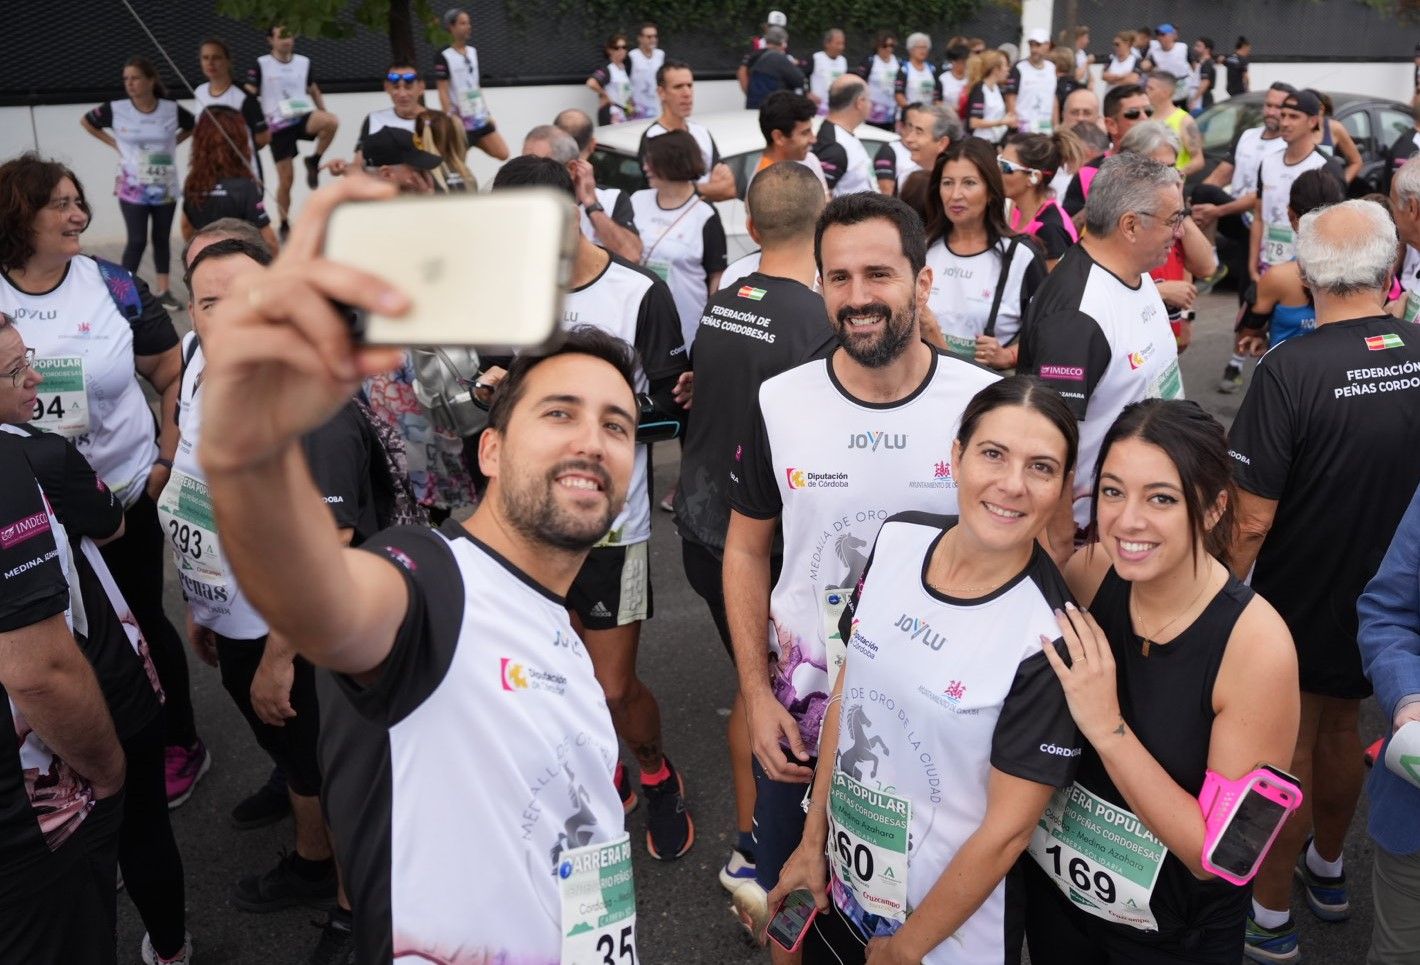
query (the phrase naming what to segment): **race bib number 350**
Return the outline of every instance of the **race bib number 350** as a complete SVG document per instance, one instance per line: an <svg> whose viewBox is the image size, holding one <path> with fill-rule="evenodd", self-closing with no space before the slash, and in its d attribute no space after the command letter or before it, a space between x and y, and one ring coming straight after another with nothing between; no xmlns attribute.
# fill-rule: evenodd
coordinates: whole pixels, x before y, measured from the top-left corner
<svg viewBox="0 0 1420 965"><path fill-rule="evenodd" d="M1131 812L1108 802L1077 784L1055 792L1039 821L1028 850L1034 860L1079 909L1096 917L1146 931L1159 930L1150 907L1151 896L1168 850Z"/></svg>
<svg viewBox="0 0 1420 965"><path fill-rule="evenodd" d="M35 358L34 368L43 378L33 405L33 422L41 428L71 438L86 435L90 430L89 409L86 388L83 359L78 357Z"/></svg>
<svg viewBox="0 0 1420 965"><path fill-rule="evenodd" d="M637 965L638 959L635 947L635 902L629 835L625 834L608 844L595 844L563 852L556 870L561 901L562 965Z"/></svg>

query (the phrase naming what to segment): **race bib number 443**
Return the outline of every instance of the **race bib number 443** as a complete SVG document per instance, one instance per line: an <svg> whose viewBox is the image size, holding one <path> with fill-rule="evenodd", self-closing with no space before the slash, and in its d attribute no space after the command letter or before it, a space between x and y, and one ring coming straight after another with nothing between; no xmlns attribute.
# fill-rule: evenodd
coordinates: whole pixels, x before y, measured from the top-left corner
<svg viewBox="0 0 1420 965"><path fill-rule="evenodd" d="M1079 909L1099 918L1146 931L1159 930L1150 907L1151 896L1168 850L1129 810L1111 804L1078 784L1055 791L1040 820L1028 849L1032 858Z"/></svg>
<svg viewBox="0 0 1420 965"><path fill-rule="evenodd" d="M556 870L561 900L561 924L563 936L561 958L562 965L637 965L638 960L635 947L635 901L629 835L624 834L611 843L591 845L563 852Z"/></svg>

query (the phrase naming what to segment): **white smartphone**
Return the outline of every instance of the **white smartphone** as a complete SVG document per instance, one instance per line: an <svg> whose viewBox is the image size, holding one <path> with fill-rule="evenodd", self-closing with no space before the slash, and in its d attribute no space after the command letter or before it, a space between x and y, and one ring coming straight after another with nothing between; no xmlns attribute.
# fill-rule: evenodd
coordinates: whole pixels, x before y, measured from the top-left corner
<svg viewBox="0 0 1420 965"><path fill-rule="evenodd" d="M562 297L569 284L579 226L572 199L550 188L519 188L493 193L405 196L383 201L346 202L333 211L326 229L324 256L377 275L404 291L412 301L411 311L400 317L358 311L355 316L356 333L365 344L391 346L473 346L486 351L513 351L546 344L559 330Z"/></svg>

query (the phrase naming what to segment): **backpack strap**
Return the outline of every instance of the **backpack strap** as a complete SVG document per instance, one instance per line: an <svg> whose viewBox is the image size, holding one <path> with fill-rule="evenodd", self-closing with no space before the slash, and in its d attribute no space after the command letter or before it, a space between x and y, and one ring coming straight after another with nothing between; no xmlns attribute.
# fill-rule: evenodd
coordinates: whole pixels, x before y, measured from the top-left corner
<svg viewBox="0 0 1420 965"><path fill-rule="evenodd" d="M998 313L1004 294L1014 254L1020 242L1018 235L1012 238L1004 254L1000 271L989 315L983 331L984 336L993 337Z"/></svg>
<svg viewBox="0 0 1420 965"><path fill-rule="evenodd" d="M131 322L137 320L143 314L143 304L136 280L133 275L121 266L98 257L93 258L108 290L111 299L121 315Z"/></svg>

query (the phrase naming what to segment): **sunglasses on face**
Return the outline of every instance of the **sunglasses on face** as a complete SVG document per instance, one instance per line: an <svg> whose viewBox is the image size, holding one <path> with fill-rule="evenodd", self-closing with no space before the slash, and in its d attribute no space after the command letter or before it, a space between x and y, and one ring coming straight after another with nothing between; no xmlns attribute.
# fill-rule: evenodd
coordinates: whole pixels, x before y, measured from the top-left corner
<svg viewBox="0 0 1420 965"><path fill-rule="evenodd" d="M618 45L613 45L610 49L614 51L619 50L623 51L628 49L627 44L616 44Z"/></svg>
<svg viewBox="0 0 1420 965"><path fill-rule="evenodd" d="M417 72L389 72L386 76L386 81L392 85L397 85L402 82L406 84L412 85L419 79Z"/></svg>
<svg viewBox="0 0 1420 965"><path fill-rule="evenodd" d="M1133 108L1123 111L1121 116L1126 119L1131 120L1137 120L1142 116L1151 118L1154 114L1154 110L1151 106L1140 108Z"/></svg>
<svg viewBox="0 0 1420 965"><path fill-rule="evenodd" d="M997 162L1000 169L1003 174L1012 174L1016 173L1029 174L1033 173L1038 174L1043 173L1038 169L1032 168L1012 162L1002 157L998 157Z"/></svg>
<svg viewBox="0 0 1420 965"><path fill-rule="evenodd" d="M892 49L896 46L895 42L891 41L887 41L880 45L880 49Z"/></svg>

